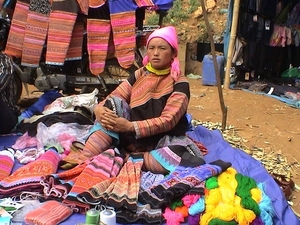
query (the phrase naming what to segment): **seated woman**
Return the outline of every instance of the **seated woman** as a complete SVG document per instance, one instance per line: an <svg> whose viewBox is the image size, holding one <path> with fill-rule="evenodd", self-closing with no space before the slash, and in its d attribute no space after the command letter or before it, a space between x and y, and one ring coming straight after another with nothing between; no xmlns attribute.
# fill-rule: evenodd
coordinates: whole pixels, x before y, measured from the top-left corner
<svg viewBox="0 0 300 225"><path fill-rule="evenodd" d="M95 107L94 112L96 119L94 127L80 155L70 153L62 162L61 167L66 168L80 163L89 158L99 154L109 148L117 147L125 157L131 154L142 154L144 159L144 169L156 173L168 173L175 166L184 163L182 159L191 164L197 155L196 164L203 163L201 152L195 143L185 135L189 125L186 115L190 97L189 83L185 75L181 73L178 58L178 43L176 29L171 26L167 26L154 31L149 37L147 41L147 53L143 60L144 67L140 68L125 81L120 84L109 96Z"/></svg>

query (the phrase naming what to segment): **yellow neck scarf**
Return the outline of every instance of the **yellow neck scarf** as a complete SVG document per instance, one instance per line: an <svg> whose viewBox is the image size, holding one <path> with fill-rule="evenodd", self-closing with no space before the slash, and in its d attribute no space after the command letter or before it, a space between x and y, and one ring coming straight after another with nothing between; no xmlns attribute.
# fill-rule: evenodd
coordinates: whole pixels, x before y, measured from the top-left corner
<svg viewBox="0 0 300 225"><path fill-rule="evenodd" d="M164 69L162 70L158 70L153 68L150 62L149 63L148 62L146 66L145 66L148 71L157 75L161 76L170 74L171 68Z"/></svg>

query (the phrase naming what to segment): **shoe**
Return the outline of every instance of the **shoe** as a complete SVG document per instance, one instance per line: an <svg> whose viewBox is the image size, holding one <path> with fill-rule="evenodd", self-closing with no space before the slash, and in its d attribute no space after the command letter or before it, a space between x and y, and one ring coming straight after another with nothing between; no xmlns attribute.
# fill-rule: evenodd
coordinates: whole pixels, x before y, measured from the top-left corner
<svg viewBox="0 0 300 225"><path fill-rule="evenodd" d="M284 185L280 186L281 189L287 201L293 200L292 199L292 188L291 190L290 186L286 185Z"/></svg>
<svg viewBox="0 0 300 225"><path fill-rule="evenodd" d="M289 186L291 190L294 190L295 188L295 184L293 180L291 179L287 180L285 176L284 175L272 173L271 175L276 182L279 186Z"/></svg>

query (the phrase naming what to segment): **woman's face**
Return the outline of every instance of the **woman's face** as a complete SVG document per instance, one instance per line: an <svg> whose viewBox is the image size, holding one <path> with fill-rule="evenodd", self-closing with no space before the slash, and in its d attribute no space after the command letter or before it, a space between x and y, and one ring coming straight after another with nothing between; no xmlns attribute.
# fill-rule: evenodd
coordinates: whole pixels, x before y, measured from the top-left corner
<svg viewBox="0 0 300 225"><path fill-rule="evenodd" d="M175 50L174 52L168 42L161 38L157 37L151 39L148 44L147 53L149 60L151 64L154 69L161 70L169 68L175 55Z"/></svg>

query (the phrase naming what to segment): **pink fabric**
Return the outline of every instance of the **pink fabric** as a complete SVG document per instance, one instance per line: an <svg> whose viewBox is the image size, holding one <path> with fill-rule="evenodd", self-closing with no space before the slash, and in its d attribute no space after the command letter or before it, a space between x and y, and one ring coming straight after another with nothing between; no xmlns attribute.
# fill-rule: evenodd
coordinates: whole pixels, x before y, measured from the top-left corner
<svg viewBox="0 0 300 225"><path fill-rule="evenodd" d="M146 46L148 46L150 40L153 38L157 37L162 38L170 44L176 51L176 56L173 61L171 65L171 76L175 79L173 80L177 81L181 73L180 69L180 65L179 61L177 57L178 51L178 42L177 33L175 27L171 26L167 26L156 30L151 33L147 41ZM146 55L143 60L143 64L146 65L149 61L148 56Z"/></svg>

